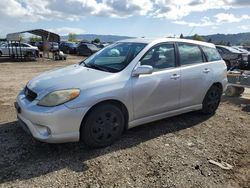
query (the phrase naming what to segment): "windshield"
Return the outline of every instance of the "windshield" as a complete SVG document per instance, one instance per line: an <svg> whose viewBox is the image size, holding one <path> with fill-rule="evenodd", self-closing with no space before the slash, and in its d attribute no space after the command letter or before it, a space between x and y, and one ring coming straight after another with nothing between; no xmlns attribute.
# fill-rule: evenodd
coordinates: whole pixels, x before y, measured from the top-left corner
<svg viewBox="0 0 250 188"><path fill-rule="evenodd" d="M86 67L97 69L104 71L111 72L118 72L124 69L136 56L147 44L143 43L131 43L119 42L121 43L116 43L112 45L105 48L100 52L91 56L83 62L81 63L84 63Z"/></svg>
<svg viewBox="0 0 250 188"><path fill-rule="evenodd" d="M98 50L98 49L95 45L91 44L87 44L88 47L93 50Z"/></svg>
<svg viewBox="0 0 250 188"><path fill-rule="evenodd" d="M78 45L74 43L68 43L66 44L70 47L76 47Z"/></svg>
<svg viewBox="0 0 250 188"><path fill-rule="evenodd" d="M240 51L236 49L232 48L234 47L225 46L224 48L225 48L230 51L234 53L240 53Z"/></svg>

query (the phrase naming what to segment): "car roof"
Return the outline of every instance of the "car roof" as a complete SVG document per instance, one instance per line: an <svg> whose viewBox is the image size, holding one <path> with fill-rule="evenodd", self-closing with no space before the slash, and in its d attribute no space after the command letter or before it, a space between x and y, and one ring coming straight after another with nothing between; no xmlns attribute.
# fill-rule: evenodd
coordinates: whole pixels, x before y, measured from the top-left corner
<svg viewBox="0 0 250 188"><path fill-rule="evenodd" d="M173 38L169 38L165 37L167 38L137 38L127 39L119 41L117 42L121 42L138 43L144 43L148 44L153 43L172 42L178 42L189 43L194 44L201 45L209 47L215 48L215 45L214 44L205 42L199 41L188 39Z"/></svg>
<svg viewBox="0 0 250 188"><path fill-rule="evenodd" d="M237 52L241 53L239 50L234 48L230 46L218 45L215 46L218 47L224 48L228 50L236 53Z"/></svg>

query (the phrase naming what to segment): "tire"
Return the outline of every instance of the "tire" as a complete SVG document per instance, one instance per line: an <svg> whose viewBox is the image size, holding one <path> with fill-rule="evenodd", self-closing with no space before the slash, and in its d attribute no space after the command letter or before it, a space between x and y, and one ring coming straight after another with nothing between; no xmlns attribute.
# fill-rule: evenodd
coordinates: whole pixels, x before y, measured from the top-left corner
<svg viewBox="0 0 250 188"><path fill-rule="evenodd" d="M240 96L243 92L244 94L245 88L243 87L237 87L236 90L238 96Z"/></svg>
<svg viewBox="0 0 250 188"><path fill-rule="evenodd" d="M206 94L206 95L203 101L202 106L202 113L209 115L214 115L220 103L221 98L222 94L222 89L217 86L214 85L210 87L210 88Z"/></svg>
<svg viewBox="0 0 250 188"><path fill-rule="evenodd" d="M228 86L225 92L225 95L229 97L233 97L241 95L237 92L237 88L233 86Z"/></svg>
<svg viewBox="0 0 250 188"><path fill-rule="evenodd" d="M120 109L116 106L112 104L103 104L99 105L89 112L86 118L83 122L81 126L81 139L88 147L95 148L105 147L110 145L116 141L121 135L124 129L125 125L125 119L124 115Z"/></svg>
<svg viewBox="0 0 250 188"><path fill-rule="evenodd" d="M2 56L2 52L0 50L0 58Z"/></svg>

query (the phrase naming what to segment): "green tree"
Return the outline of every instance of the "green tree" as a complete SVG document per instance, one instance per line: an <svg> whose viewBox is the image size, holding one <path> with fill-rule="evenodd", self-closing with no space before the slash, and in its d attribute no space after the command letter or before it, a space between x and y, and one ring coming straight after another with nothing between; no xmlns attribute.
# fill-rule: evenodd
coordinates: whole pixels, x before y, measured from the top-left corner
<svg viewBox="0 0 250 188"><path fill-rule="evenodd" d="M204 41L204 38L201 36L197 34L196 33L193 37L193 40L202 41Z"/></svg>
<svg viewBox="0 0 250 188"><path fill-rule="evenodd" d="M240 44L243 46L250 46L250 41L245 41Z"/></svg>
<svg viewBox="0 0 250 188"><path fill-rule="evenodd" d="M24 42L25 40L24 35L22 34L18 35L20 36L20 42Z"/></svg>
<svg viewBox="0 0 250 188"><path fill-rule="evenodd" d="M207 42L212 43L212 39L210 37Z"/></svg>
<svg viewBox="0 0 250 188"><path fill-rule="evenodd" d="M33 36L29 38L29 41L32 42L38 42L42 41L42 38L41 37Z"/></svg>
<svg viewBox="0 0 250 188"><path fill-rule="evenodd" d="M181 32L180 38L183 39L184 37L182 33Z"/></svg>
<svg viewBox="0 0 250 188"><path fill-rule="evenodd" d="M100 43L100 39L98 38L95 39L91 42L96 43Z"/></svg>
<svg viewBox="0 0 250 188"><path fill-rule="evenodd" d="M227 46L231 46L231 43L229 42L227 42Z"/></svg>
<svg viewBox="0 0 250 188"><path fill-rule="evenodd" d="M68 41L72 42L76 42L76 34L72 33L69 33L68 36Z"/></svg>

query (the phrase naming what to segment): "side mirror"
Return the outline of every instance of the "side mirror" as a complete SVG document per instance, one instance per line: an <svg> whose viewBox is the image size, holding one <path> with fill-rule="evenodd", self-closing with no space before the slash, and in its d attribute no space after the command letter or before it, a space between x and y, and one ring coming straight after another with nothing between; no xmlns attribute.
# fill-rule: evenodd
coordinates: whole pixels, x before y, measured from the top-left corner
<svg viewBox="0 0 250 188"><path fill-rule="evenodd" d="M153 67L149 65L142 65L137 67L133 70L132 75L133 76L137 76L145 74L152 74L153 70Z"/></svg>

